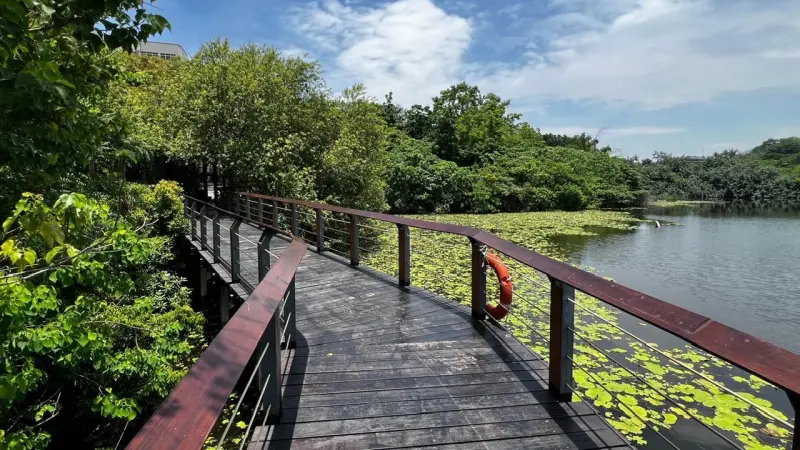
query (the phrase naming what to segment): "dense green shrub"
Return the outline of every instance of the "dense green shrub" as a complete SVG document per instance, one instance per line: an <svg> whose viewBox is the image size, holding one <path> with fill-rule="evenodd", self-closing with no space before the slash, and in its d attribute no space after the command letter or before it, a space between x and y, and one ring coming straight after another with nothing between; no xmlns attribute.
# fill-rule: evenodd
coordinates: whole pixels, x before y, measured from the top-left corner
<svg viewBox="0 0 800 450"><path fill-rule="evenodd" d="M468 170L457 166L454 162L442 160L434 154L430 143L400 136L394 145L387 171L387 201L393 211L405 213L417 213L434 211L441 212L455 212L463 210L469 200L467 196L471 188L470 184L471 178Z"/></svg>
<svg viewBox="0 0 800 450"><path fill-rule="evenodd" d="M120 206L121 211L132 221L136 223L152 223L154 231L161 235L176 237L188 234L189 228L189 219L184 215L183 204L183 188L173 181L161 180L153 187L136 183L125 183L123 200Z"/></svg>
<svg viewBox="0 0 800 450"><path fill-rule="evenodd" d="M148 236L149 227L110 212L112 208L79 194L64 194L51 206L43 202L41 196L25 194L3 226L4 238L0 255L0 370L0 448L43 448L53 435L82 448L81 439L90 439L94 446L113 446L128 422L159 404L189 367L203 342L202 316L191 309L188 292L181 279L160 269L171 257L169 237Z"/></svg>
<svg viewBox="0 0 800 450"><path fill-rule="evenodd" d="M526 211L556 209L574 210L589 207L608 207L631 206L641 203L645 195L640 174L635 166L622 158L612 156L609 148L597 148L597 141L585 135L571 137L567 136L542 135L538 130L521 121L519 114L508 113L509 103L492 94L481 94L477 87L461 83L443 91L433 99L433 109L417 105L407 110L394 105L390 94L383 106L385 119L396 126L399 137L393 140L391 148L392 159L387 171L387 199L392 210L398 212L475 212ZM550 148L547 143L561 145Z"/></svg>

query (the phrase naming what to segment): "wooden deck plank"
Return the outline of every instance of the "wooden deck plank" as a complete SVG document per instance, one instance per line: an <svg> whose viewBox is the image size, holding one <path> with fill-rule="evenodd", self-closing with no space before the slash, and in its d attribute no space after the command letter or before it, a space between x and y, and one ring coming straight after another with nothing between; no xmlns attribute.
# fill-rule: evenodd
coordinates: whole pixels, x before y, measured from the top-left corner
<svg viewBox="0 0 800 450"><path fill-rule="evenodd" d="M310 408L286 408L279 423L293 423L382 417L452 411L479 410L486 408L498 408L556 403L556 399L543 391L533 392L487 395L476 395L464 397L445 397L416 400L388 402L376 402L365 404L325 406ZM576 403L575 408L581 408L587 406L581 403ZM590 410L585 414L592 414Z"/></svg>
<svg viewBox="0 0 800 450"><path fill-rule="evenodd" d="M332 436L419 429L455 427L485 424L497 424L502 427L506 422L547 420L557 418L587 415L594 417L594 412L583 403L571 404L546 404L513 406L490 408L432 412L428 413L414 413L406 415L393 415L341 420L330 420L305 423L295 423L293 427L277 426L272 436L273 440L311 438L315 437Z"/></svg>
<svg viewBox="0 0 800 450"><path fill-rule="evenodd" d="M525 450L533 448L542 448L564 450L585 450L611 448L629 447L629 445L614 432L609 430L595 430L574 433L558 434L538 437L534 438L508 439L444 445L431 447L429 449L446 450L467 450L476 449L485 450L489 447L493 450Z"/></svg>
<svg viewBox="0 0 800 450"><path fill-rule="evenodd" d="M509 438L530 438L588 432L607 429L608 425L595 416L584 416L577 418L570 417L555 419L527 420L514 422L489 423L458 426L430 427L394 431L374 432L358 434L340 435L288 440L273 439L272 444L262 448L277 449L284 448L301 449L320 448L343 449L392 448L403 448L460 443L466 443ZM269 433L269 426L259 430L259 434L254 436L255 441ZM542 448L536 444L536 439L528 439L529 446L524 448ZM274 431L280 430L282 426L277 426Z"/></svg>
<svg viewBox="0 0 800 450"><path fill-rule="evenodd" d="M296 274L296 320L297 348L287 351L282 380L283 412L277 424L255 428L249 448L393 448L431 446L446 448L533 448L588 449L626 446L626 442L589 406L581 402L561 403L548 392L545 360L495 324L474 321L467 306L416 287L400 287L395 279L363 267L353 268L345 258L308 251ZM257 285L256 244L262 231L243 223L240 238L242 278ZM285 239L276 235L270 242L270 251L278 256L287 246ZM229 284L223 265L213 266ZM230 239L223 230L221 242L225 247ZM246 296L239 284L230 287ZM230 221L222 220L223 225L230 227Z"/></svg>
<svg viewBox="0 0 800 450"><path fill-rule="evenodd" d="M349 392L338 392L330 394L308 394L291 397L287 396L283 400L287 408L311 408L321 406L331 406L365 404L383 402L404 401L445 398L468 397L478 394L489 395L496 395L514 393L526 393L548 395L547 386L539 381L520 382L518 379L506 382L487 381L486 384L438 386L405 390L401 389L377 391Z"/></svg>
<svg viewBox="0 0 800 450"><path fill-rule="evenodd" d="M437 366L418 368L397 368L377 370L369 370L354 372L326 373L309 373L284 375L282 381L284 385L291 385L300 384L304 385L343 382L389 380L397 378L434 376L438 377L456 375L502 373L512 371L535 371L543 376L547 373L545 367L534 369L521 362L510 362L488 365L469 365Z"/></svg>
<svg viewBox="0 0 800 450"><path fill-rule="evenodd" d="M333 393L338 392L356 392L404 389L414 389L439 386L463 386L475 384L484 384L494 382L515 381L542 382L538 376L526 370L492 373L489 377L485 374L469 374L438 376L434 375L426 376L351 382L333 382L305 385L287 385L283 396Z"/></svg>
<svg viewBox="0 0 800 450"><path fill-rule="evenodd" d="M434 357L382 360L342 363L323 361L310 364L306 361L292 359L289 365L291 371L288 375L305 374L348 373L353 372L374 371L452 366L464 367L473 366L489 367L501 364L523 364L531 370L545 369L546 365L534 356L524 359L513 357L505 357L494 355L463 356L457 357L447 355L443 357Z"/></svg>

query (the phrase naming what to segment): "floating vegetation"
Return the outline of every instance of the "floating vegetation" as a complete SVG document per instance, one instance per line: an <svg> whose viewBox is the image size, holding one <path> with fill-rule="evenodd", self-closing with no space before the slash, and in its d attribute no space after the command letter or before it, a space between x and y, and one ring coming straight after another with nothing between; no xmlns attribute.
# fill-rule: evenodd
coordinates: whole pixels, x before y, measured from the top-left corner
<svg viewBox="0 0 800 450"><path fill-rule="evenodd" d="M657 200L650 203L650 205L663 208L683 206L691 206L709 204L722 204L725 202L717 201L698 201L678 200L674 201L664 200Z"/></svg>
<svg viewBox="0 0 800 450"><path fill-rule="evenodd" d="M636 444L645 444L660 432L674 429L697 419L706 427L714 429L732 443L748 449L778 449L787 447L792 434L786 412L780 410L764 397L781 395L774 386L686 343L671 346L636 340L619 327L624 321L626 330L636 337L646 331L650 336L655 329L582 293L577 293L575 316L574 392L602 411L609 423ZM637 228L642 221L624 212L608 211L522 213L486 215L431 215L414 217L480 228L503 238L559 260L567 260L563 248L552 242L552 238L561 235L593 235L602 229L625 231ZM412 283L468 304L471 296L470 260L471 248L467 238L455 235L411 229ZM541 355L548 355L549 317L549 282L544 275L501 254L514 279L514 302L512 313L501 322L511 333ZM397 235L392 227L372 238L374 245L363 255L362 263L386 273L397 275ZM488 301L498 301L498 288L490 274L487 284ZM722 443L724 438L710 436Z"/></svg>

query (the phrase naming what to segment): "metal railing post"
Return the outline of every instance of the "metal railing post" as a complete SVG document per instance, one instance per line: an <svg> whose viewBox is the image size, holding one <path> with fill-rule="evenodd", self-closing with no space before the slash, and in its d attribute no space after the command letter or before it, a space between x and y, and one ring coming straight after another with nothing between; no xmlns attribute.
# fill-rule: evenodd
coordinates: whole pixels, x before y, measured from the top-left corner
<svg viewBox="0 0 800 450"><path fill-rule="evenodd" d="M793 450L800 450L800 393L790 391L786 391L786 393L794 410L795 414L794 424L793 437L792 443L790 449Z"/></svg>
<svg viewBox="0 0 800 450"><path fill-rule="evenodd" d="M205 300L208 294L208 288L209 272L205 265L201 263L200 267L199 288L201 300L201 303L205 303Z"/></svg>
<svg viewBox="0 0 800 450"><path fill-rule="evenodd" d="M270 268L270 242L274 234L273 230L265 229L257 243L258 257L258 269L259 283L265 277Z"/></svg>
<svg viewBox="0 0 800 450"><path fill-rule="evenodd" d="M243 219L236 218L230 228L231 261L231 273L232 283L237 283L240 279L240 257L239 252L240 248L238 231Z"/></svg>
<svg viewBox="0 0 800 450"><path fill-rule="evenodd" d="M272 203L272 226L277 229L279 229L279 224L278 226L279 221L278 210L277 201L273 200Z"/></svg>
<svg viewBox="0 0 800 450"><path fill-rule="evenodd" d="M408 226L397 224L398 232L398 250L399 284L402 286L406 286L410 285L411 278L410 275L410 231Z"/></svg>
<svg viewBox="0 0 800 450"><path fill-rule="evenodd" d="M350 213L350 230L349 237L350 257L350 261L351 265L355 267L359 265L359 225L358 216Z"/></svg>
<svg viewBox="0 0 800 450"><path fill-rule="evenodd" d="M472 252L471 261L471 307L472 317L477 320L485 320L486 316L485 310L486 306L486 266L484 254L481 250L481 244L471 239L470 240Z"/></svg>
<svg viewBox="0 0 800 450"><path fill-rule="evenodd" d="M197 200L192 202L190 218L191 224L191 235L192 239L196 239L197 235L197 228L196 215L195 208L196 210Z"/></svg>
<svg viewBox="0 0 800 450"><path fill-rule="evenodd" d="M219 298L220 316L220 320L223 325L229 321L230 317L230 311L229 288L227 284L221 283L219 289Z"/></svg>
<svg viewBox="0 0 800 450"><path fill-rule="evenodd" d="M199 214L200 226L200 237L201 249L209 249L206 241L207 237L207 230L206 213L207 209L206 205L203 205L200 210Z"/></svg>
<svg viewBox="0 0 800 450"><path fill-rule="evenodd" d="M291 234L294 236L298 235L298 212L297 205L295 204L291 204Z"/></svg>
<svg viewBox="0 0 800 450"><path fill-rule="evenodd" d="M263 199L259 197L258 200L258 223L263 224L264 224L264 206Z"/></svg>
<svg viewBox="0 0 800 450"><path fill-rule="evenodd" d="M269 417L279 417L281 410L281 386L282 382L281 377L281 332L279 324L279 315L275 314L268 324L259 346L262 352L265 346L268 346L260 365L258 374L259 388L263 389L266 382L267 384L261 407L264 411L269 410Z"/></svg>
<svg viewBox="0 0 800 450"><path fill-rule="evenodd" d="M317 208L315 209L316 217L316 234L317 252L324 252L324 231L325 227L324 220L324 216L321 209Z"/></svg>
<svg viewBox="0 0 800 450"><path fill-rule="evenodd" d="M293 276L291 281L283 308L283 317L285 318L284 331L284 335L286 339L286 348L296 348L296 332L295 325L296 321L295 300L295 296L296 292L295 287L295 277Z"/></svg>
<svg viewBox="0 0 800 450"><path fill-rule="evenodd" d="M213 243L212 242L213 249L212 247L213 258L215 263L219 263L221 259L221 253L220 214L216 213L212 221L212 237Z"/></svg>
<svg viewBox="0 0 800 450"><path fill-rule="evenodd" d="M243 200L245 203L245 216L248 220L252 220L251 213L251 202L250 197L244 194L242 194Z"/></svg>
<svg viewBox="0 0 800 450"><path fill-rule="evenodd" d="M553 278L550 278L551 289L550 308L550 325L549 374L549 390L561 401L569 402L572 398L572 393L569 385L572 381L573 375L573 365L572 361L574 340L574 303L575 291L573 287Z"/></svg>

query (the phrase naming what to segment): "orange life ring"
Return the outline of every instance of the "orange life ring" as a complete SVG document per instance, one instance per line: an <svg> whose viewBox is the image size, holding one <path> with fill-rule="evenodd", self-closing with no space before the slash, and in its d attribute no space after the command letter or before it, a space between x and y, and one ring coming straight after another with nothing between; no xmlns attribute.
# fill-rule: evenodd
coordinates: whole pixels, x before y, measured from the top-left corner
<svg viewBox="0 0 800 450"><path fill-rule="evenodd" d="M487 252L486 257L487 263L495 271L500 287L500 305L487 304L486 309L487 313L495 319L500 320L506 316L512 303L513 291L513 286L510 275L506 267L498 256L492 253Z"/></svg>

